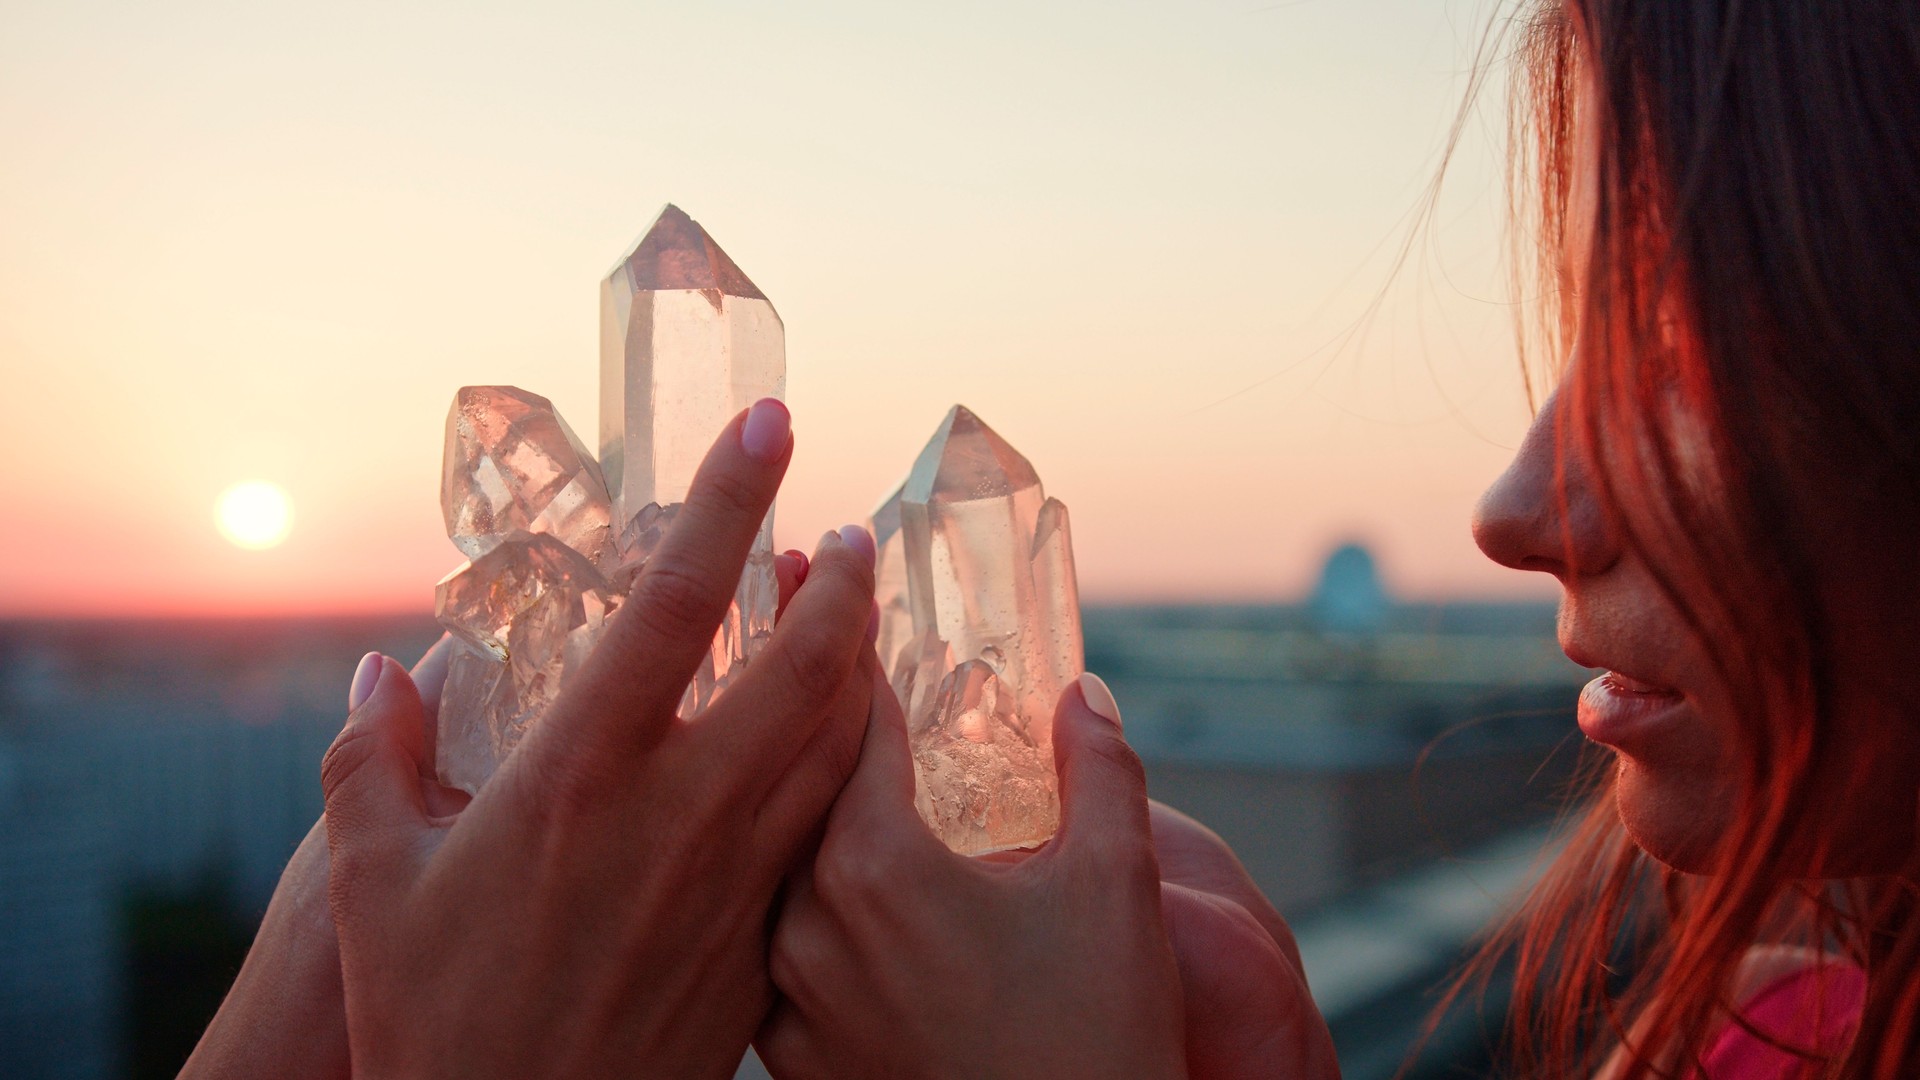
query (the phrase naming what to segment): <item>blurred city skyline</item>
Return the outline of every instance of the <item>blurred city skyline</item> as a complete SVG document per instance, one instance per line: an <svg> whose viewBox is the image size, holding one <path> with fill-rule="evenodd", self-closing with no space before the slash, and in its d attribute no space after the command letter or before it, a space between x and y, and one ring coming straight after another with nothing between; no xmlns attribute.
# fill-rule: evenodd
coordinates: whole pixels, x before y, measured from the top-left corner
<svg viewBox="0 0 1920 1080"><path fill-rule="evenodd" d="M1395 596L1549 598L1551 585L1486 564L1467 535L1471 501L1502 466L1528 420L1502 282L1497 114L1470 122L1445 192L1400 277L1388 279L1462 98L1487 5L1469 0L1315 0L1269 5L1209 1L1183 5L570 4L515 11L492 5L11 4L0 10L0 293L0 369L13 389L14 466L0 484L0 616L276 615L427 610L433 582L459 561L441 526L437 493L444 411L459 384L509 383L550 397L583 435L594 428L598 279L669 199L697 218L775 303L786 323L797 452L778 511L781 546L809 547L821 531L863 517L902 474L949 405L964 401L1020 449L1073 511L1082 590L1089 601L1299 599L1328 553L1350 539L1368 544ZM248 479L275 482L293 499L293 531L276 548L241 551L215 528L215 498Z"/></svg>

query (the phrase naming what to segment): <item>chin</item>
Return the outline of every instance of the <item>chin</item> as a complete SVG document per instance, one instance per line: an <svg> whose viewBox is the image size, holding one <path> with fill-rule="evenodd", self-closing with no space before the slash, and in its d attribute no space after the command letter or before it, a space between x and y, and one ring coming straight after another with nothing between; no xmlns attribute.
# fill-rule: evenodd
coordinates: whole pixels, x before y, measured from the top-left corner
<svg viewBox="0 0 1920 1080"><path fill-rule="evenodd" d="M1717 840L1729 834L1734 818L1734 796L1717 783L1694 776L1664 775L1662 770L1651 769L1623 755L1618 759L1613 792L1616 811L1630 839L1651 857L1676 870L1693 874L1707 874L1714 866Z"/></svg>

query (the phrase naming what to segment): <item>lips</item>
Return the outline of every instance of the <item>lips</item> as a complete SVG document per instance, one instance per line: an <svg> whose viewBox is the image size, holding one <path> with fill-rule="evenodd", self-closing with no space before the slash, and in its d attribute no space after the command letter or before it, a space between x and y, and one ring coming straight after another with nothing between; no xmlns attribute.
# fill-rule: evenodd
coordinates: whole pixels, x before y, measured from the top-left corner
<svg viewBox="0 0 1920 1080"><path fill-rule="evenodd" d="M1633 753L1655 748L1664 731L1683 721L1687 706L1686 697L1677 692L1610 671L1591 681L1582 691L1577 708L1578 725L1590 740L1626 753Z"/></svg>
<svg viewBox="0 0 1920 1080"><path fill-rule="evenodd" d="M1613 690L1629 694L1678 696L1675 691L1638 680L1617 671L1609 670L1601 678Z"/></svg>

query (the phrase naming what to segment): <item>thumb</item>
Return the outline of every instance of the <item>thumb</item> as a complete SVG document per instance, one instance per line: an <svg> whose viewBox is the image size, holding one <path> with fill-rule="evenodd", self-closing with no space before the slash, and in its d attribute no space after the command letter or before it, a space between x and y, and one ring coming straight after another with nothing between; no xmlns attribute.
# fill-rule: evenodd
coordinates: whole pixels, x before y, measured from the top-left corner
<svg viewBox="0 0 1920 1080"><path fill-rule="evenodd" d="M1106 684L1096 675L1086 672L1062 694L1054 716L1053 741L1061 794L1061 821L1058 842L1063 853L1100 858L1151 857L1152 849L1144 767L1122 734L1119 708Z"/></svg>
<svg viewBox="0 0 1920 1080"><path fill-rule="evenodd" d="M415 684L402 665L376 652L364 656L354 677L347 723L325 754L320 768L335 903L345 890L357 890L372 882L393 879L380 869L417 848L418 835L429 827L419 785L424 763L424 708Z"/></svg>

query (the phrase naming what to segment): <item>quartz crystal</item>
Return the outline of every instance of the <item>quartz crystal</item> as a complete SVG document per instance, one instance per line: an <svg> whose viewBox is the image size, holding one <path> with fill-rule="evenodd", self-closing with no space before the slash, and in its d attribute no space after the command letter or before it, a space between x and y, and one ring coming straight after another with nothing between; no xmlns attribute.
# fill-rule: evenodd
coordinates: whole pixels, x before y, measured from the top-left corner
<svg viewBox="0 0 1920 1080"><path fill-rule="evenodd" d="M449 536L470 561L439 583L436 615L455 638L439 712L437 766L442 782L475 793L585 662L611 616L678 510L707 449L732 416L759 398L784 395L783 326L767 299L694 221L670 205L602 284L601 453L598 462L546 398L511 387L465 387L456 394L447 425L441 501ZM770 634L776 602L770 513L752 551L732 608L681 704L683 717L704 709Z"/></svg>
<svg viewBox="0 0 1920 1080"><path fill-rule="evenodd" d="M436 589L436 615L456 639L439 711L437 743L438 770L443 783L475 793L590 654L620 598L588 557L548 533L513 532L443 580Z"/></svg>
<svg viewBox="0 0 1920 1080"><path fill-rule="evenodd" d="M601 283L600 459L612 500L618 560L629 574L649 556L672 510L682 501L714 437L736 413L762 398L785 396L784 328L771 303L695 221L669 204L637 246ZM777 602L770 512L752 548L734 602L681 710L685 716L702 710L770 636Z"/></svg>
<svg viewBox="0 0 1920 1080"><path fill-rule="evenodd" d="M443 511L449 536L464 555L476 559L516 531L548 532L578 551L598 560L609 546L610 503L597 461L547 399L510 386L469 386L458 391L448 417L443 468Z"/></svg>
<svg viewBox="0 0 1920 1080"><path fill-rule="evenodd" d="M916 462L904 484L876 510L871 524L879 548L877 599L881 609L880 656L907 718L917 777L916 803L923 818L951 849L970 854L1033 846L1053 835L1058 823L1058 797L1052 745L1052 718L1059 696L1083 669L1083 649L1067 507L1047 497L1030 463L964 406L954 406Z"/></svg>

